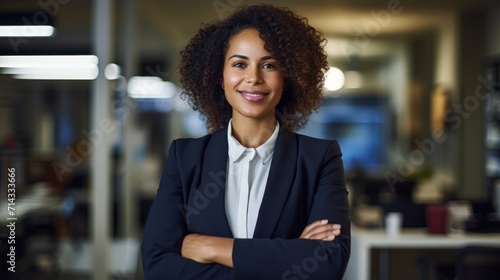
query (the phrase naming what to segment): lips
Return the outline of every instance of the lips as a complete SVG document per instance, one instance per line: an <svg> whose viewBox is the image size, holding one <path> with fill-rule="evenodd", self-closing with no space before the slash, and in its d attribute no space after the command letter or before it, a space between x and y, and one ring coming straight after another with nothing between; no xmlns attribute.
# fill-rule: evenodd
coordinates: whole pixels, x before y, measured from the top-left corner
<svg viewBox="0 0 500 280"><path fill-rule="evenodd" d="M239 91L239 92L245 100L249 101L250 102L258 102L264 99L269 93L260 91L256 91L244 90L243 91Z"/></svg>

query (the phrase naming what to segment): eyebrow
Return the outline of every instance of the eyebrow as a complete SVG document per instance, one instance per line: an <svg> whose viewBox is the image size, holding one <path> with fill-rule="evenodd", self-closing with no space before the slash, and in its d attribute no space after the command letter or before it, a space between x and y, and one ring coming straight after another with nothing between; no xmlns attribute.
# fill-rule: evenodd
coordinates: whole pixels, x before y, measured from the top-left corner
<svg viewBox="0 0 500 280"><path fill-rule="evenodd" d="M228 60L232 59L233 58L237 58L246 60L250 60L249 59L247 56L235 54L236 55L232 55ZM262 61L265 60L275 59L271 56L265 56L259 59Z"/></svg>

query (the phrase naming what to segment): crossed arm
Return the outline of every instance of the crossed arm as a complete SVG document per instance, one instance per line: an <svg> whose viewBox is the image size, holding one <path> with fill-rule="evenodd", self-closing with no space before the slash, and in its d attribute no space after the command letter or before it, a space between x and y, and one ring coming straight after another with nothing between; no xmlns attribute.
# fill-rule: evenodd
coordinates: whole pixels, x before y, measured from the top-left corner
<svg viewBox="0 0 500 280"><path fill-rule="evenodd" d="M310 223L298 238L286 239L283 234L273 238L235 239L189 233L186 222L179 205L184 205L183 190L180 185L181 178L179 173L174 143L170 151L155 201L151 208L145 228L142 248L145 279L290 279L296 279L296 275L302 276L306 274L315 279L341 278L350 255L350 241L347 192L344 186L338 146L325 153L324 165L328 167L321 171L311 210L305 213ZM306 271L312 263L315 271ZM340 234L340 226L328 223L342 224L342 234ZM324 219L329 219L325 224Z"/></svg>
<svg viewBox="0 0 500 280"><path fill-rule="evenodd" d="M194 233L186 236L183 240L181 254L184 257L195 261L199 263L217 263L231 268L233 267L232 254L234 242L234 239L221 237L204 235ZM341 226L338 224L332 224L328 223L328 220L320 220L312 223L305 228L300 237L300 238L305 239L314 240L333 241L336 236L340 235L340 230Z"/></svg>

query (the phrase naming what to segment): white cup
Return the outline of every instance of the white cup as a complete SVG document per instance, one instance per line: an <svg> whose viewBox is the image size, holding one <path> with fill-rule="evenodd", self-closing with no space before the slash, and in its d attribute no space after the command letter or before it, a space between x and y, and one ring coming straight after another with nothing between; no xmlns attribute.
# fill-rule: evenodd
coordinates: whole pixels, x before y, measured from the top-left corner
<svg viewBox="0 0 500 280"><path fill-rule="evenodd" d="M391 237L395 237L399 235L401 230L403 217L401 213L395 212L391 212L386 214L385 221L385 228L387 236Z"/></svg>
<svg viewBox="0 0 500 280"><path fill-rule="evenodd" d="M465 233L465 223L467 219L469 219L472 214L472 210L470 202L466 201L452 201L448 203L448 233L451 235L461 235Z"/></svg>

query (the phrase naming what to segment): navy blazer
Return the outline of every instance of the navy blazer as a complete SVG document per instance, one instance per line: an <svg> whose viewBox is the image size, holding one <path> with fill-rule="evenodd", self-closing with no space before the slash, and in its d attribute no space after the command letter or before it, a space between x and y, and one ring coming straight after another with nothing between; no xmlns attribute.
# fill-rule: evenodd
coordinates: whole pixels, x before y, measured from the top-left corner
<svg viewBox="0 0 500 280"><path fill-rule="evenodd" d="M190 233L233 238L225 212L225 187L228 152L227 127L213 134L197 139L180 139L172 142L160 182L156 198L151 207L145 227L142 246L143 266L146 279L291 279L342 279L350 254L350 229L348 196L345 184L341 152L337 141L321 140L293 133L281 128L277 139L269 175L253 238L249 239L235 239L232 255L233 269L216 263L202 264L181 256L182 239ZM330 223L342 224L341 233L334 241L325 241L298 239L307 225L320 219L328 219Z"/></svg>

